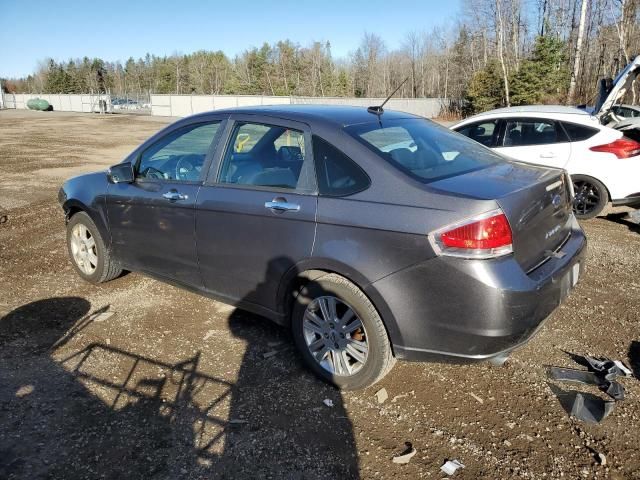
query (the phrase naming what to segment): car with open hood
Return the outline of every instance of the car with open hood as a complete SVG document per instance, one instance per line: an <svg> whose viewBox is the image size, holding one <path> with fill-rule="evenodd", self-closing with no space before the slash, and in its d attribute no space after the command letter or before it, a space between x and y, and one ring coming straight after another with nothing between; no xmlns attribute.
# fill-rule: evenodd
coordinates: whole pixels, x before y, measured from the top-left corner
<svg viewBox="0 0 640 480"><path fill-rule="evenodd" d="M587 219L607 213L610 205L640 208L640 117L622 118L615 113L621 107L617 102L623 98L640 71L640 56L624 69L608 89L604 90L591 114L585 109L553 105L536 105L511 107L492 110L467 118L453 125L452 129L504 155L520 161L566 169L571 176L574 193L574 212L579 219Z"/></svg>

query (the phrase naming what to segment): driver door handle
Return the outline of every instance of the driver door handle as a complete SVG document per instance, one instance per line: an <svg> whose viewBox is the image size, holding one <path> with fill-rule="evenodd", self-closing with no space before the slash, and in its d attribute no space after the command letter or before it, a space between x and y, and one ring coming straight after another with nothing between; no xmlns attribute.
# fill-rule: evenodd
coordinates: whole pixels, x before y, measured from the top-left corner
<svg viewBox="0 0 640 480"><path fill-rule="evenodd" d="M292 203L287 202L284 198L280 197L276 197L272 201L268 201L264 203L265 208L270 209L277 212L296 211L300 211L300 205Z"/></svg>
<svg viewBox="0 0 640 480"><path fill-rule="evenodd" d="M173 189L161 195L165 198L170 201L184 200L188 199L188 195L184 195Z"/></svg>

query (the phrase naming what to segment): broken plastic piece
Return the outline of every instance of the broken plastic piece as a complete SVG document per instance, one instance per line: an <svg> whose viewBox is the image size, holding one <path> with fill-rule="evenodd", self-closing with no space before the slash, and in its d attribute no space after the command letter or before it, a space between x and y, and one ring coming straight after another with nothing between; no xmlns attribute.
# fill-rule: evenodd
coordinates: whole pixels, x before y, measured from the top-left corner
<svg viewBox="0 0 640 480"><path fill-rule="evenodd" d="M584 384L601 386L603 383L595 373L582 370L557 367L551 367L548 372L551 379L562 381L570 381Z"/></svg>
<svg viewBox="0 0 640 480"><path fill-rule="evenodd" d="M576 382L588 385L595 385L615 400L623 400L625 391L623 386L614 380L619 376L627 376L632 373L620 360L613 361L609 359L578 355L569 353L569 355L578 363L587 367L589 371L556 367L550 367L548 371L549 378L560 381L569 381Z"/></svg>
<svg viewBox="0 0 640 480"><path fill-rule="evenodd" d="M392 458L393 463L400 464L407 464L413 456L415 456L417 452L410 442L406 442L405 444L407 448L401 455Z"/></svg>
<svg viewBox="0 0 640 480"><path fill-rule="evenodd" d="M327 407L333 407L334 405L333 401L330 399L324 399L323 402Z"/></svg>
<svg viewBox="0 0 640 480"><path fill-rule="evenodd" d="M549 382L548 386L557 397L561 405L568 414L580 420L590 423L599 423L610 414L615 405L615 401L606 401L602 398L596 395L570 390L566 391Z"/></svg>
<svg viewBox="0 0 640 480"><path fill-rule="evenodd" d="M571 415L580 420L590 423L599 423L610 414L614 407L615 403L614 401L605 401L598 397L577 392L575 392L575 397L572 409L571 410Z"/></svg>
<svg viewBox="0 0 640 480"><path fill-rule="evenodd" d="M465 468L465 465L460 462L461 461L455 460L449 460L444 463L441 467L441 469L445 474L449 475L453 475L460 468Z"/></svg>
<svg viewBox="0 0 640 480"><path fill-rule="evenodd" d="M619 383L615 381L611 381L607 386L602 388L606 393L616 401L623 400L625 392L624 387Z"/></svg>
<svg viewBox="0 0 640 480"><path fill-rule="evenodd" d="M632 371L627 367L622 362L618 360L614 360L613 363L614 363L616 367L618 367L623 374L628 377L632 376Z"/></svg>

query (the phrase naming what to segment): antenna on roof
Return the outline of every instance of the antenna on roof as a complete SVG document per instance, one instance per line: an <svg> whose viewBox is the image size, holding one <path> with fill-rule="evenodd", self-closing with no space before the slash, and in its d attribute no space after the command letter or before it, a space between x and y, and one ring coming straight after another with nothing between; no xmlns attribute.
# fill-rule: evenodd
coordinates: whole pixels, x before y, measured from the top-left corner
<svg viewBox="0 0 640 480"><path fill-rule="evenodd" d="M368 112L373 114L380 115L384 112L383 107L395 94L407 81L409 77L406 77L400 84L384 101L381 105L377 106L371 106L367 108Z"/></svg>

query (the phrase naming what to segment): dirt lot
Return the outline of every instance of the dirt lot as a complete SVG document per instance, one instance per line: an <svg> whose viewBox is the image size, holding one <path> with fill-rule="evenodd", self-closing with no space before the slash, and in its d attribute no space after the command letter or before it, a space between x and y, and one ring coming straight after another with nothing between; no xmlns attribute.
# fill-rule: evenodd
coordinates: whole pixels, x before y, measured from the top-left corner
<svg viewBox="0 0 640 480"><path fill-rule="evenodd" d="M278 478L293 479L340 478L444 478L439 468L446 459L458 459L466 465L454 478L640 478L640 382L634 378L623 379L627 397L601 425L586 424L569 417L553 392L545 374L545 365L576 366L564 351L605 356L625 361L640 378L640 229L618 216L583 223L589 238L588 270L567 302L555 312L538 335L503 366L399 363L389 376L370 390L343 394L317 380L304 370L286 331L258 317L132 273L100 287L80 281L66 257L64 221L55 196L63 179L76 173L99 169L114 163L166 122L155 118L5 111L0 112L0 206L8 210L9 222L0 227L0 478L65 478ZM407 441L419 451L407 466L394 464L390 459L404 450ZM384 386L390 398L380 406L373 395ZM597 461L597 453L605 454L607 464ZM334 408L323 405L324 398L333 400ZM577 388L556 383L554 388Z"/></svg>

